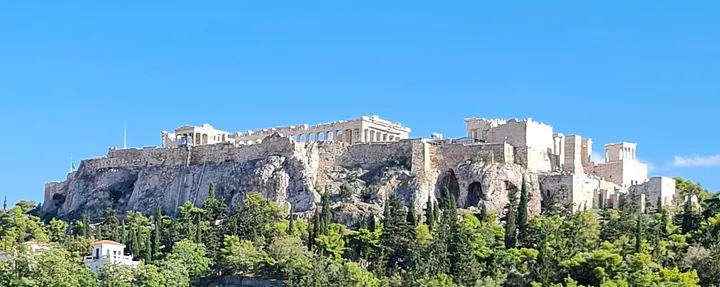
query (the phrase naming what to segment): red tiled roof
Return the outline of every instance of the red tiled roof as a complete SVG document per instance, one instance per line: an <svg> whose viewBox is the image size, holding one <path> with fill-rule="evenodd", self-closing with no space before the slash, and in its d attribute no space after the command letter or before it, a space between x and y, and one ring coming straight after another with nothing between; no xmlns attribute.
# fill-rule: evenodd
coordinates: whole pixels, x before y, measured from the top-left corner
<svg viewBox="0 0 720 287"><path fill-rule="evenodd" d="M122 244L114 241L108 240L100 240L95 242L91 244L94 245L98 245L102 244L107 245L111 245L124 246L122 247L126 246Z"/></svg>

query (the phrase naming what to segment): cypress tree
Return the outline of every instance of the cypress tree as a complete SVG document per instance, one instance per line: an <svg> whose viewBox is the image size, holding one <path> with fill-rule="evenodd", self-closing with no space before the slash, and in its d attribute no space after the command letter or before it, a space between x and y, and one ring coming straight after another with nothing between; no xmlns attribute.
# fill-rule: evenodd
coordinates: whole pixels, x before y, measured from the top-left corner
<svg viewBox="0 0 720 287"><path fill-rule="evenodd" d="M145 242L144 259L146 264L151 262L152 260L152 251L151 244L150 235L149 233L144 236L145 240Z"/></svg>
<svg viewBox="0 0 720 287"><path fill-rule="evenodd" d="M406 219L409 224L414 227L415 226L417 225L416 215L415 214L415 210L413 206L411 205L409 206L408 207L407 217Z"/></svg>
<svg viewBox="0 0 720 287"><path fill-rule="evenodd" d="M425 222L428 227L429 231L433 231L435 225L435 221L433 207L432 199L428 198L428 201L426 202L425 217Z"/></svg>
<svg viewBox="0 0 720 287"><path fill-rule="evenodd" d="M83 237L87 237L90 235L89 228L90 223L87 215L85 215L84 217L83 215L82 224L83 224L82 229L82 235Z"/></svg>
<svg viewBox="0 0 720 287"><path fill-rule="evenodd" d="M3 202L3 211L6 211L7 209L7 197L5 194Z"/></svg>
<svg viewBox="0 0 720 287"><path fill-rule="evenodd" d="M694 209L692 205L692 198L689 194L685 203L683 212L682 217L681 229L683 234L686 234L694 229L696 224L696 215Z"/></svg>
<svg viewBox="0 0 720 287"><path fill-rule="evenodd" d="M319 220L318 232L315 236L323 235L327 234L329 230L329 226L331 222L332 216L330 208L329 200L329 196L328 192L323 192L321 199L321 210Z"/></svg>
<svg viewBox="0 0 720 287"><path fill-rule="evenodd" d="M120 236L120 243L125 244L127 243L127 232L125 223L124 219L122 220L121 221L121 226L119 232Z"/></svg>
<svg viewBox="0 0 720 287"><path fill-rule="evenodd" d="M368 229L368 224L366 216L364 214L360 214L357 219L356 222L358 229Z"/></svg>
<svg viewBox="0 0 720 287"><path fill-rule="evenodd" d="M318 236L320 231L321 219L320 210L316 207L315 213L313 217L312 229L311 229L309 233L308 244L308 250L312 251L314 246L316 237Z"/></svg>
<svg viewBox="0 0 720 287"><path fill-rule="evenodd" d="M196 215L196 227L195 242L198 243L202 243L202 238L201 219L201 215L202 214L198 213Z"/></svg>
<svg viewBox="0 0 720 287"><path fill-rule="evenodd" d="M371 212L367 219L367 227L370 232L375 232L376 228L376 223L375 216L373 212Z"/></svg>
<svg viewBox="0 0 720 287"><path fill-rule="evenodd" d="M131 240L130 249L131 255L136 256L140 254L140 248L138 234L138 230L132 227L131 225L130 230L131 236Z"/></svg>
<svg viewBox="0 0 720 287"><path fill-rule="evenodd" d="M159 204L156 206L154 218L154 235L152 249L153 247L153 257L158 258L160 254L161 238L161 230L163 229L162 222L162 213Z"/></svg>
<svg viewBox="0 0 720 287"><path fill-rule="evenodd" d="M291 213L289 216L288 229L287 231L288 235L293 235L294 231L294 215Z"/></svg>
<svg viewBox="0 0 720 287"><path fill-rule="evenodd" d="M519 232L519 236L520 242L524 242L525 237L526 233L526 229L528 218L527 211L528 213L528 201L529 201L527 188L524 176L523 177L521 189L520 200L518 208L517 219L517 225Z"/></svg>
<svg viewBox="0 0 720 287"><path fill-rule="evenodd" d="M642 219L642 215L638 212L637 219L636 227L635 246L635 251L636 253L640 253L642 248L641 249L641 244L643 232Z"/></svg>
<svg viewBox="0 0 720 287"><path fill-rule="evenodd" d="M509 202L507 208L506 222L505 229L505 247L508 249L516 247L517 237L517 225L516 227L517 219L517 201L516 196L514 190L508 193L509 198Z"/></svg>

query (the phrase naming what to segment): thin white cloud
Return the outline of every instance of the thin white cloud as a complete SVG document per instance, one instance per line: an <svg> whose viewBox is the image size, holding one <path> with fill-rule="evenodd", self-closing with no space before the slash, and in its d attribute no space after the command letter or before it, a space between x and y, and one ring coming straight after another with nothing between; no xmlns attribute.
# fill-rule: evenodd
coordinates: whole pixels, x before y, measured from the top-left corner
<svg viewBox="0 0 720 287"><path fill-rule="evenodd" d="M701 156L675 156L673 161L672 166L677 167L707 167L720 166L720 153L715 155Z"/></svg>
<svg viewBox="0 0 720 287"><path fill-rule="evenodd" d="M595 164L597 164L605 162L605 156L597 152L593 151L591 154L591 161L595 162Z"/></svg>

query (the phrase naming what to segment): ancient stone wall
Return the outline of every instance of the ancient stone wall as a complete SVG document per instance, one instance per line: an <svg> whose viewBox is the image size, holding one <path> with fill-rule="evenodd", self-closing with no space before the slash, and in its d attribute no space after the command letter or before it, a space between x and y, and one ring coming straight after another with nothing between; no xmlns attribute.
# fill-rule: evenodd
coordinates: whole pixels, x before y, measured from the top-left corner
<svg viewBox="0 0 720 287"><path fill-rule="evenodd" d="M292 156L296 150L295 145L289 137L269 137L260 144L248 146L237 147L229 143L223 143L197 146L190 149L184 148L160 148L126 149L120 150L110 149L106 157L83 160L80 165L86 169L137 167L164 165L178 165L212 163L219 163L227 161L240 162L263 158L272 155Z"/></svg>
<svg viewBox="0 0 720 287"><path fill-rule="evenodd" d="M552 155L547 152L530 147L518 147L514 149L514 163L522 165L533 171L551 171L553 164L550 157Z"/></svg>
<svg viewBox="0 0 720 287"><path fill-rule="evenodd" d="M577 211L594 208L602 208L604 204L609 204L608 199L618 192L618 188L614 183L603 180L599 178L582 174L554 173L540 175L540 187L544 198L549 198L554 197L562 202L566 207L570 207L573 211Z"/></svg>
<svg viewBox="0 0 720 287"><path fill-rule="evenodd" d="M646 196L647 202L650 206L657 207L658 199L661 198L661 204L664 206L671 205L676 192L676 188L674 179L666 177L654 177L641 184L630 186L628 190L632 193L643 194Z"/></svg>
<svg viewBox="0 0 720 287"><path fill-rule="evenodd" d="M318 143L318 153L320 162L320 166L339 166L347 168L359 168L371 170L390 164L410 166L412 161L412 149L413 143L409 140L403 140L396 142L374 143L369 143L350 145L343 143Z"/></svg>
<svg viewBox="0 0 720 287"><path fill-rule="evenodd" d="M512 146L502 143L472 144L468 145L462 144L455 144L442 143L433 145L436 151L437 163L437 169L441 171L445 171L466 162L476 162L485 161L491 158L492 161L498 163L513 163L515 159Z"/></svg>

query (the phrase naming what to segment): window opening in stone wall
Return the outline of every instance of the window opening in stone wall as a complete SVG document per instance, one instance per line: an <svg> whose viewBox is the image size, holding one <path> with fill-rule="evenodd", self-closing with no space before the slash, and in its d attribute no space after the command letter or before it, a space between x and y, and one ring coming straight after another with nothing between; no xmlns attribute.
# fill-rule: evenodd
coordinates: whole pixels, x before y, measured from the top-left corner
<svg viewBox="0 0 720 287"><path fill-rule="evenodd" d="M318 133L317 136L317 140L320 141L324 141L325 139L325 134L323 133Z"/></svg>
<svg viewBox="0 0 720 287"><path fill-rule="evenodd" d="M315 135L313 134L309 134L308 137L308 141L310 142L314 142L315 140Z"/></svg>

